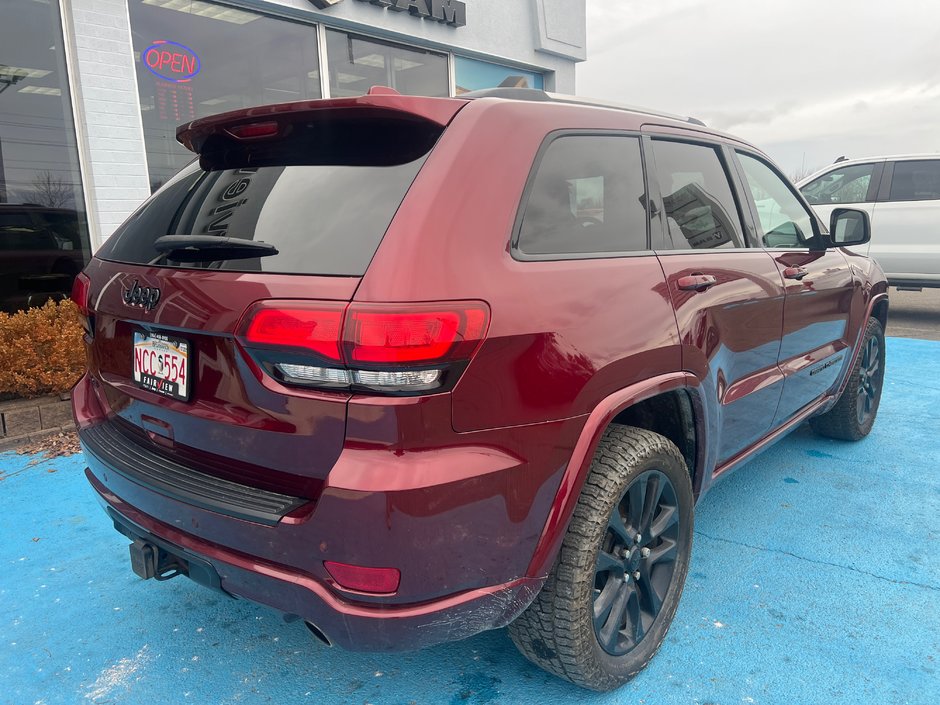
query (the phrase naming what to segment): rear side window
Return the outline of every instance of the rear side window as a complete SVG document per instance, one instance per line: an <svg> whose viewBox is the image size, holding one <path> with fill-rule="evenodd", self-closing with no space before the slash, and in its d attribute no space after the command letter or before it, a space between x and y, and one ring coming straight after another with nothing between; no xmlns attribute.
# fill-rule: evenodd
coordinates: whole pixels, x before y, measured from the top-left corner
<svg viewBox="0 0 940 705"><path fill-rule="evenodd" d="M900 161L895 163L889 196L889 201L940 200L940 161Z"/></svg>
<svg viewBox="0 0 940 705"><path fill-rule="evenodd" d="M819 205L839 203L860 203L868 201L867 196L875 166L874 163L848 166L833 170L815 179L801 188L801 192L811 205Z"/></svg>
<svg viewBox="0 0 940 705"><path fill-rule="evenodd" d="M638 138L627 136L566 135L552 141L539 162L524 208L516 248L525 255L579 255L648 250L645 182Z"/></svg>
<svg viewBox="0 0 940 705"><path fill-rule="evenodd" d="M666 215L671 248L676 250L695 249L738 248L743 247L741 222L727 174L715 147L664 140L652 140L657 175L662 193L664 210Z"/></svg>
<svg viewBox="0 0 940 705"><path fill-rule="evenodd" d="M402 130L380 122L363 128L381 133L388 142L370 153L368 134L326 125L312 125L307 128L313 135L298 135L292 143L242 151L218 148L202 155L200 161L185 168L130 217L97 253L101 258L120 262L172 267L279 273L359 276L363 274L441 129L434 126L432 135L411 125ZM163 235L211 235L261 241L277 247L277 255L193 263L174 262L155 248L154 241Z"/></svg>

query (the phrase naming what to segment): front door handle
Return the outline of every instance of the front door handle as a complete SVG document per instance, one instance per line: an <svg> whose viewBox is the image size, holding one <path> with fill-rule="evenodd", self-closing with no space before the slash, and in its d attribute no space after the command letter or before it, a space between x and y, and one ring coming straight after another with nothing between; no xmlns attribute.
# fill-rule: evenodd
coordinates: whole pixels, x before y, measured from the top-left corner
<svg viewBox="0 0 940 705"><path fill-rule="evenodd" d="M680 290L703 291L718 283L715 276L698 273L694 273L686 276L679 277L677 281L677 285Z"/></svg>
<svg viewBox="0 0 940 705"><path fill-rule="evenodd" d="M797 280L801 280L810 273L809 271L802 267L788 267L783 270L783 277L786 279Z"/></svg>

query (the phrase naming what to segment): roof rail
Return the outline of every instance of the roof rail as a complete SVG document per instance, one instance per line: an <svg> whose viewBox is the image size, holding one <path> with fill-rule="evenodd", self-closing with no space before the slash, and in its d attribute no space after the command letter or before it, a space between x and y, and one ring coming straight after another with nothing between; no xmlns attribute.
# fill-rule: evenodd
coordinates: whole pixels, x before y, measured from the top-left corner
<svg viewBox="0 0 940 705"><path fill-rule="evenodd" d="M466 99L491 98L498 98L510 100L523 100L541 102L550 102L581 105L626 111L670 119L706 127L705 123L697 118L677 115L634 106L595 100L574 96L547 92L539 89L507 87L497 87L473 91L462 94L456 97Z"/></svg>

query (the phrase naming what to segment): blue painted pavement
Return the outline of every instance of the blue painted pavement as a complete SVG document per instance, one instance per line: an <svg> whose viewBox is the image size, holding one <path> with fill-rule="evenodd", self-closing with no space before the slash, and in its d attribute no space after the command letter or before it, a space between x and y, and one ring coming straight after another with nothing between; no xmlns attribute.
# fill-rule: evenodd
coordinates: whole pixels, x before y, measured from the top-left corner
<svg viewBox="0 0 940 705"><path fill-rule="evenodd" d="M163 584L139 581L130 570L125 540L112 529L84 480L80 455L51 461L6 453L0 457L0 702L11 705L201 703L483 704L488 703L784 703L788 704L940 703L940 381L937 377L940 342L889 339L886 388L879 417L871 437L857 444L822 439L804 428L719 483L698 507L694 553L684 597L664 647L646 670L620 691L603 695L586 693L536 670L519 656L502 630L464 641L400 655L355 654L319 645L299 623L286 624L272 610L222 597L180 578Z"/></svg>

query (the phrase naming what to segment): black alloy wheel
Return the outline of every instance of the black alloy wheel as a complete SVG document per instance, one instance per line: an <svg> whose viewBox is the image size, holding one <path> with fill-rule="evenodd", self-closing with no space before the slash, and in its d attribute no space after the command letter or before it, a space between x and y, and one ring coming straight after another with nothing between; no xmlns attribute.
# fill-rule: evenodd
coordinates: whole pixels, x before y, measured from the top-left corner
<svg viewBox="0 0 940 705"><path fill-rule="evenodd" d="M522 655L540 667L585 688L608 691L629 681L650 661L662 644L679 603L691 556L695 502L689 468L677 445L658 433L639 428L611 423L601 438L553 569L535 600L509 627L510 636Z"/></svg>
<svg viewBox="0 0 940 705"><path fill-rule="evenodd" d="M829 437L852 441L860 440L869 434L875 421L882 393L885 370L885 343L883 327L878 319L872 317L868 319L861 345L843 390L835 404L826 412L810 419L810 424L816 432Z"/></svg>
<svg viewBox="0 0 940 705"><path fill-rule="evenodd" d="M860 426L865 424L876 408L876 404L881 387L881 340L874 336L866 339L862 352L862 358L859 370L859 382L857 392L857 402L856 406L858 422Z"/></svg>
<svg viewBox="0 0 940 705"><path fill-rule="evenodd" d="M675 575L677 551L680 534L678 502L675 489L667 477L658 470L648 470L632 481L611 513L602 545L597 555L593 599L593 619L595 635L601 647L612 656L622 656L638 645L662 610L663 602Z"/></svg>

